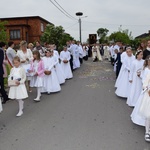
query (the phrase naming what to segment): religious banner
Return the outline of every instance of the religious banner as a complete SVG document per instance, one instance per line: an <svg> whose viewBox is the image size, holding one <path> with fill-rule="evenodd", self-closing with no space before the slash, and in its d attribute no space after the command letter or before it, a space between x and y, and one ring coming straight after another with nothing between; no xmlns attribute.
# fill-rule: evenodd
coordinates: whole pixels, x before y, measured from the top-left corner
<svg viewBox="0 0 150 150"><path fill-rule="evenodd" d="M89 44L93 44L97 42L97 34L89 34Z"/></svg>

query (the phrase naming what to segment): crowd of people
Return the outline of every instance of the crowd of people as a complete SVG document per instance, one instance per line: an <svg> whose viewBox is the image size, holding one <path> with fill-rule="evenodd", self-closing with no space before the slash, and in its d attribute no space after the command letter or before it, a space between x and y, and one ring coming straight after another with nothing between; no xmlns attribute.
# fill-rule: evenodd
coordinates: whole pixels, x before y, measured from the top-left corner
<svg viewBox="0 0 150 150"><path fill-rule="evenodd" d="M42 93L46 93L49 95L50 93L57 92L61 91L61 85L65 83L69 79L73 78L73 71L79 68L83 62L83 59L88 61L88 48L86 44L81 46L80 42L75 43L75 41L68 41L60 53L56 49L56 45L52 44L44 43L44 46L41 45L39 41L37 41L35 46L31 43L28 44L26 41L21 41L18 50L14 50L14 42L8 42L8 48L6 48L6 44L0 41L0 87L1 85L0 91L2 99L2 104L5 104L8 100L13 99L17 100L19 105L19 111L16 116L22 116L23 112L24 104L24 99L28 98L28 93L33 91L33 87L37 89L37 93L34 102L40 102ZM9 89L7 94L4 87L4 78L9 79L7 80Z"/></svg>
<svg viewBox="0 0 150 150"><path fill-rule="evenodd" d="M34 101L39 102L41 98L42 93L46 93L48 94L61 91L61 85L65 83L69 79L73 78L73 71L79 68L84 61L82 60L87 61L89 57L93 57L93 62L98 61L102 61L102 57L104 52L102 52L100 48L101 48L99 44L94 44L89 46L88 44L81 44L80 42L70 41L66 42L66 46L64 46L62 51L58 52L55 44L44 43L42 47L39 41L35 41L35 47L32 42L28 44L26 41L21 41L16 50L14 47L15 46L14 42L10 41L7 46L4 42L0 42L0 61L1 59L0 66L0 92L2 100L1 104L4 104L11 99L18 101L19 107L19 111L16 116L22 116L23 112L24 104L24 99L28 99L28 92L32 92L33 88L37 88L37 93ZM4 84L4 79L7 80L7 84L9 88L8 93L5 91Z"/></svg>
<svg viewBox="0 0 150 150"><path fill-rule="evenodd" d="M111 57L111 61L114 66L114 70L116 71L116 81L115 85L116 89L115 94L120 97L127 99L127 105L134 108L131 117L132 122L138 125L146 127L145 128L145 140L150 143L150 39L147 43L147 46L143 47L143 43L142 42L140 46L135 53L135 55L133 55L133 51L131 47L120 47L120 43L115 45L114 45L110 48L111 52L115 54L114 57ZM111 56L113 56L112 53Z"/></svg>

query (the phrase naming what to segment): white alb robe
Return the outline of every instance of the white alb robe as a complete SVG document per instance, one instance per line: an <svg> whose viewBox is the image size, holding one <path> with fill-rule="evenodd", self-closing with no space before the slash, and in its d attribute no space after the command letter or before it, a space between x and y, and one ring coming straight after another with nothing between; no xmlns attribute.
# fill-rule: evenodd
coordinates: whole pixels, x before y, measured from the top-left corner
<svg viewBox="0 0 150 150"><path fill-rule="evenodd" d="M83 46L83 57L88 56L88 52L89 48L87 46Z"/></svg>
<svg viewBox="0 0 150 150"><path fill-rule="evenodd" d="M80 64L79 57L80 57L78 45L76 45L75 49L73 51L73 69L75 69L80 68Z"/></svg>
<svg viewBox="0 0 150 150"><path fill-rule="evenodd" d="M109 46L105 46L103 47L104 51L104 58L106 59L110 59L109 48Z"/></svg>
<svg viewBox="0 0 150 150"><path fill-rule="evenodd" d="M79 57L80 58L82 59L83 57L83 49L81 45L78 45Z"/></svg>
<svg viewBox="0 0 150 150"><path fill-rule="evenodd" d="M114 58L115 53L114 49L114 45L112 45L109 49L110 53L112 58Z"/></svg>
<svg viewBox="0 0 150 150"><path fill-rule="evenodd" d="M70 52L68 51L62 51L60 54L61 66L63 70L65 75L65 79L69 79L73 77L73 75L71 69L69 60L71 59L70 54ZM67 60L68 62L69 63L65 63L62 61Z"/></svg>

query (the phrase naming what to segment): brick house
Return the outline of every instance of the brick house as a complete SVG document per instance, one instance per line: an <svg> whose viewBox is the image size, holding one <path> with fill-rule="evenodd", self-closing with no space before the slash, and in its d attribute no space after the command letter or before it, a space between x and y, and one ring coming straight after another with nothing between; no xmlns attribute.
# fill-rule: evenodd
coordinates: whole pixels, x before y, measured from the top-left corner
<svg viewBox="0 0 150 150"><path fill-rule="evenodd" d="M47 24L53 24L43 18L38 16L30 16L28 17L20 17L4 18L0 18L0 22L5 21L7 21L6 29L9 36L9 40L15 42L15 44L17 44L22 40L26 40L28 42L35 42L36 40L40 40L40 38Z"/></svg>

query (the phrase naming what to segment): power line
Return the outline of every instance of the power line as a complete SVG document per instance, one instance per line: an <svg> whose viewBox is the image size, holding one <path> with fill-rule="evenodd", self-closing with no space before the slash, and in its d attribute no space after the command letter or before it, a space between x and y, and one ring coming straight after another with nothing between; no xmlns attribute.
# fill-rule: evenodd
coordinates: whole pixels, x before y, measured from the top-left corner
<svg viewBox="0 0 150 150"><path fill-rule="evenodd" d="M77 19L68 13L56 0L54 0L55 2L55 4L56 2L58 6L67 14L72 18L77 20Z"/></svg>
<svg viewBox="0 0 150 150"><path fill-rule="evenodd" d="M94 22L88 21L84 21L84 22L97 24L106 25L121 26L119 25L121 24L112 24L99 22ZM144 27L148 26L149 28L150 25L132 25L122 24L122 26L140 26L138 27L142 26L146 26Z"/></svg>
<svg viewBox="0 0 150 150"><path fill-rule="evenodd" d="M76 23L66 28L65 29L65 30L70 28L76 25L77 24L79 23L77 21Z"/></svg>
<svg viewBox="0 0 150 150"><path fill-rule="evenodd" d="M67 17L73 20L74 20L70 15L66 14L63 10L59 8L61 6L58 7L52 0L48 0L60 11Z"/></svg>

